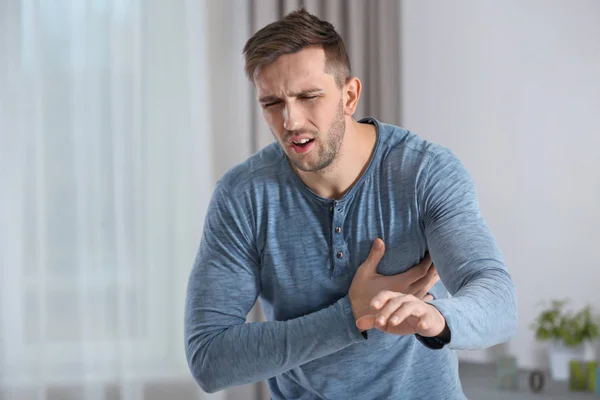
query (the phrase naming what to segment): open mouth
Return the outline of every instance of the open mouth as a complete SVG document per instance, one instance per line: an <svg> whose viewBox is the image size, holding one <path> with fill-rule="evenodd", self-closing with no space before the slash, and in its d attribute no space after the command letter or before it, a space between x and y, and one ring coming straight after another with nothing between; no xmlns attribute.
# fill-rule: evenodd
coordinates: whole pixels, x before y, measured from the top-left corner
<svg viewBox="0 0 600 400"><path fill-rule="evenodd" d="M291 146L290 146L295 153L300 154L304 154L309 152L312 147L314 143L314 138L303 138L297 140L291 141Z"/></svg>
<svg viewBox="0 0 600 400"><path fill-rule="evenodd" d="M314 139L311 139L306 138L296 141L291 142L296 146L301 147L306 147L309 143L313 142Z"/></svg>

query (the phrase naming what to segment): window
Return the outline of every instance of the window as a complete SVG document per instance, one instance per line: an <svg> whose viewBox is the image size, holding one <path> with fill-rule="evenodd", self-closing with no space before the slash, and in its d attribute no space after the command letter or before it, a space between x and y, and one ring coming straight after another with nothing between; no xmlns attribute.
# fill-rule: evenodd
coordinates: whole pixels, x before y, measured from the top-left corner
<svg viewBox="0 0 600 400"><path fill-rule="evenodd" d="M177 226L169 223L169 213L174 209L167 193L160 191L172 177L171 159L149 154L157 148L154 138L146 136L143 125L149 112L143 103L140 64L138 27L129 1L93 2L39 2L34 9L31 2L23 1L18 54L8 54L9 60L21 60L16 84L15 113L9 114L11 160L16 166L8 178L11 194L5 217L7 223L2 233L7 235L1 290L3 335L1 339L4 378L11 382L37 378L30 375L41 361L47 379L62 380L83 372L93 377L111 376L116 368L135 369L164 364L171 345L169 310L174 294L167 253L170 242L162 249L155 245L176 231ZM163 163L157 167L166 173L157 177L148 163L154 162Z"/></svg>

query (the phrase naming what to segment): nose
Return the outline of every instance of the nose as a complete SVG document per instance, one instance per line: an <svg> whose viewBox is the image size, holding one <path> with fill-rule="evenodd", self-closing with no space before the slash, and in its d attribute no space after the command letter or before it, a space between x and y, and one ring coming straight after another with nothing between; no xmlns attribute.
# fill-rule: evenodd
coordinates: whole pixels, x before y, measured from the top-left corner
<svg viewBox="0 0 600 400"><path fill-rule="evenodd" d="M303 122L300 110L298 108L288 104L283 111L284 115L284 128L288 131L294 131L299 129L303 127Z"/></svg>

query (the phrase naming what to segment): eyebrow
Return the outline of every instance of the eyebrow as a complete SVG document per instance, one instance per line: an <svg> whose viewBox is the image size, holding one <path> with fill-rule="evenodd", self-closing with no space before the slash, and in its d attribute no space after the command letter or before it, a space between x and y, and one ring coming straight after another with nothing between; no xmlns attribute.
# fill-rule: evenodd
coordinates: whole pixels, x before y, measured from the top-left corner
<svg viewBox="0 0 600 400"><path fill-rule="evenodd" d="M289 95L292 97L297 97L309 95L321 92L323 92L323 89L317 88L312 88L310 89L302 90L298 92L294 92ZM280 98L276 96L272 95L267 95L259 98L259 102L262 103L268 103L280 100Z"/></svg>

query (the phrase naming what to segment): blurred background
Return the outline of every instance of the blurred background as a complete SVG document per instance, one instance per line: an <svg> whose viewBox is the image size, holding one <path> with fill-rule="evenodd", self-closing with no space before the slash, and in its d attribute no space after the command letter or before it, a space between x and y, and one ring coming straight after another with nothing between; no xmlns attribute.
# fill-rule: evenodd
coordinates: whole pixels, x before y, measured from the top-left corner
<svg viewBox="0 0 600 400"><path fill-rule="evenodd" d="M183 310L186 283L202 232L204 213L216 180L228 169L273 140L243 72L242 46L254 31L301 6L333 23L346 41L354 72L366 87L356 117L371 116L406 127L426 139L448 146L460 157L477 183L482 211L497 238L517 286L520 322L516 335L507 345L484 351L459 352L464 364L488 365L501 356L513 356L522 370L549 369L546 348L530 327L546 301L568 298L575 310L588 304L600 311L600 2L595 0L457 0L450 2L427 0L0 0L0 399L47 400L254 399L269 398L264 385L247 385L212 394L202 393L191 377L184 357ZM261 319L257 308L249 318Z"/></svg>

